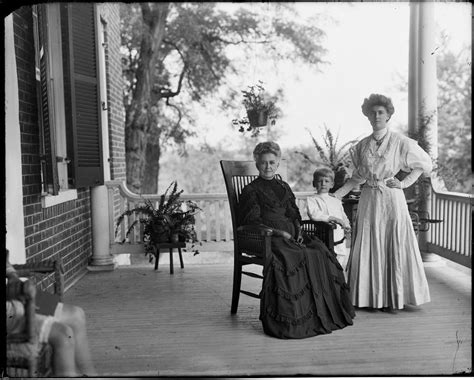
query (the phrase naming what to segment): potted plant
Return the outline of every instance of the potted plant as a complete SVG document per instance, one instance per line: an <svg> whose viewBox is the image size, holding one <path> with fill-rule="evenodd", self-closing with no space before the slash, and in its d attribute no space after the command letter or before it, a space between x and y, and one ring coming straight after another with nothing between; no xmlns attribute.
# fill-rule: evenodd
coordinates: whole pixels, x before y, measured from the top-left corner
<svg viewBox="0 0 474 380"><path fill-rule="evenodd" d="M247 116L240 119L234 119L232 122L234 126L238 126L240 132L249 131L253 131L253 135L258 134L260 128L268 125L269 122L274 125L279 112L275 104L276 104L277 96L269 96L265 90L262 80L255 85L248 86L248 90L242 90L243 98L242 104L244 105Z"/></svg>
<svg viewBox="0 0 474 380"><path fill-rule="evenodd" d="M144 227L144 237L145 255L150 254L150 262L153 257L153 247L157 244L167 242L189 242L193 244L197 241L196 233L194 229L195 219L195 215L201 210L196 203L190 200L185 201L179 198L184 190L177 190L177 182L173 181L168 187L164 194L161 195L157 207L150 199L144 199L143 203L132 209L127 210L120 215L117 221L116 226L115 235L117 235L119 227L127 216L134 215L138 217L128 228L122 242L124 242L137 223L141 223ZM193 250L197 255L199 250Z"/></svg>

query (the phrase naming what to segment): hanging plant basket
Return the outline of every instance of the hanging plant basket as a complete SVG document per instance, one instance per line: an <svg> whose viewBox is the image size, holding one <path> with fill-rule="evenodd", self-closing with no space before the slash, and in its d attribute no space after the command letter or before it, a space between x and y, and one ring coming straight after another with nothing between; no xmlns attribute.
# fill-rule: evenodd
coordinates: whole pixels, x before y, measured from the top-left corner
<svg viewBox="0 0 474 380"><path fill-rule="evenodd" d="M259 127L263 127L267 125L268 121L268 111L266 110L247 110L247 115L249 122L250 126L254 128Z"/></svg>
<svg viewBox="0 0 474 380"><path fill-rule="evenodd" d="M276 118L280 115L280 109L275 105L278 98L278 95L269 96L265 91L262 81L259 81L257 85L248 86L248 90L242 90L243 98L242 104L245 108L246 116L239 119L233 119L232 124L238 128L240 133L251 132L251 136L253 137L257 136L264 127L275 125Z"/></svg>

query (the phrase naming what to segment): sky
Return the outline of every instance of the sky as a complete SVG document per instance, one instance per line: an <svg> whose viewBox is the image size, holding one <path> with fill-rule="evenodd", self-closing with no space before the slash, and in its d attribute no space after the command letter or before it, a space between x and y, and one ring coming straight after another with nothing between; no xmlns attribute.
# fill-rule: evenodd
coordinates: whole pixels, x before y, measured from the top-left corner
<svg viewBox="0 0 474 380"><path fill-rule="evenodd" d="M371 132L370 125L361 112L361 103L371 93L382 93L391 97L396 111L391 120L391 125L406 125L408 116L408 94L397 89L401 77L408 78L409 2L381 3L294 3L302 17L316 13L322 13L326 15L318 26L325 31L326 37L323 42L327 52L325 58L331 64L320 67L320 73L310 67L296 66L291 63L277 62L266 62L257 51L247 64L246 75L240 78L239 89L262 80L270 92L282 85L285 92L285 99L280 106L285 114L277 120L277 126L284 131L278 142L283 148L310 144L308 129L316 136L321 133L324 124L337 134L341 143L367 135ZM438 30L443 30L451 37L449 49L455 51L471 44L471 3L435 3L435 20ZM189 140L190 144L200 146L204 141L211 145L232 142L238 132L230 127L230 116L217 113L202 112L198 118L200 137Z"/></svg>

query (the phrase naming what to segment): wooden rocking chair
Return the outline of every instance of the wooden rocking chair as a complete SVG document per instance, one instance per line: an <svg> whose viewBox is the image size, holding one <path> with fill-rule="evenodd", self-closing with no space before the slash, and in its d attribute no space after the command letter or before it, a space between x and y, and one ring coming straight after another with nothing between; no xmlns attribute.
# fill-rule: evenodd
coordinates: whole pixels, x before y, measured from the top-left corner
<svg viewBox="0 0 474 380"><path fill-rule="evenodd" d="M48 260L42 262L17 265L13 265L20 277L28 277L28 280L24 282L19 294L15 294L7 290L7 299L16 299L23 302L25 310L25 330L19 333L7 335L6 374L10 377L49 377L52 373L52 347L48 344L43 344L36 351L37 336L34 327L34 323L36 312L36 304L35 300L36 290L35 286L39 276L54 274L55 281L54 286L54 293L58 295L61 301L64 293L64 271L61 260Z"/></svg>
<svg viewBox="0 0 474 380"><path fill-rule="evenodd" d="M240 293L256 298L260 298L258 294L241 289L241 285L242 275L263 279L263 276L252 272L242 270L243 266L250 264L254 264L264 266L271 254L271 242L272 230L258 226L247 225L238 227L237 220L237 213L240 195L245 186L257 178L258 174L254 161L220 161L224 177L230 207L232 222L234 242L234 263L233 286L231 308L231 314L235 314L237 311ZM310 235L316 236L326 244L331 251L334 247L333 228L331 224L325 222L303 221L302 226L304 232ZM285 180L287 171L287 164L285 160L281 160L277 178Z"/></svg>

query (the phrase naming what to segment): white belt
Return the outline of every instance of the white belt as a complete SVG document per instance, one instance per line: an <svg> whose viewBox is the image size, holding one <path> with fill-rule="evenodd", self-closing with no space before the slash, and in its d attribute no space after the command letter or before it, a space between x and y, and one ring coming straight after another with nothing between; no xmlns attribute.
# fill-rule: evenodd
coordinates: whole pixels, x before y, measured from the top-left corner
<svg viewBox="0 0 474 380"><path fill-rule="evenodd" d="M384 179L368 179L364 184L365 187L369 187L373 189L377 189L381 190L380 186L386 187L386 183L385 182L388 178Z"/></svg>

